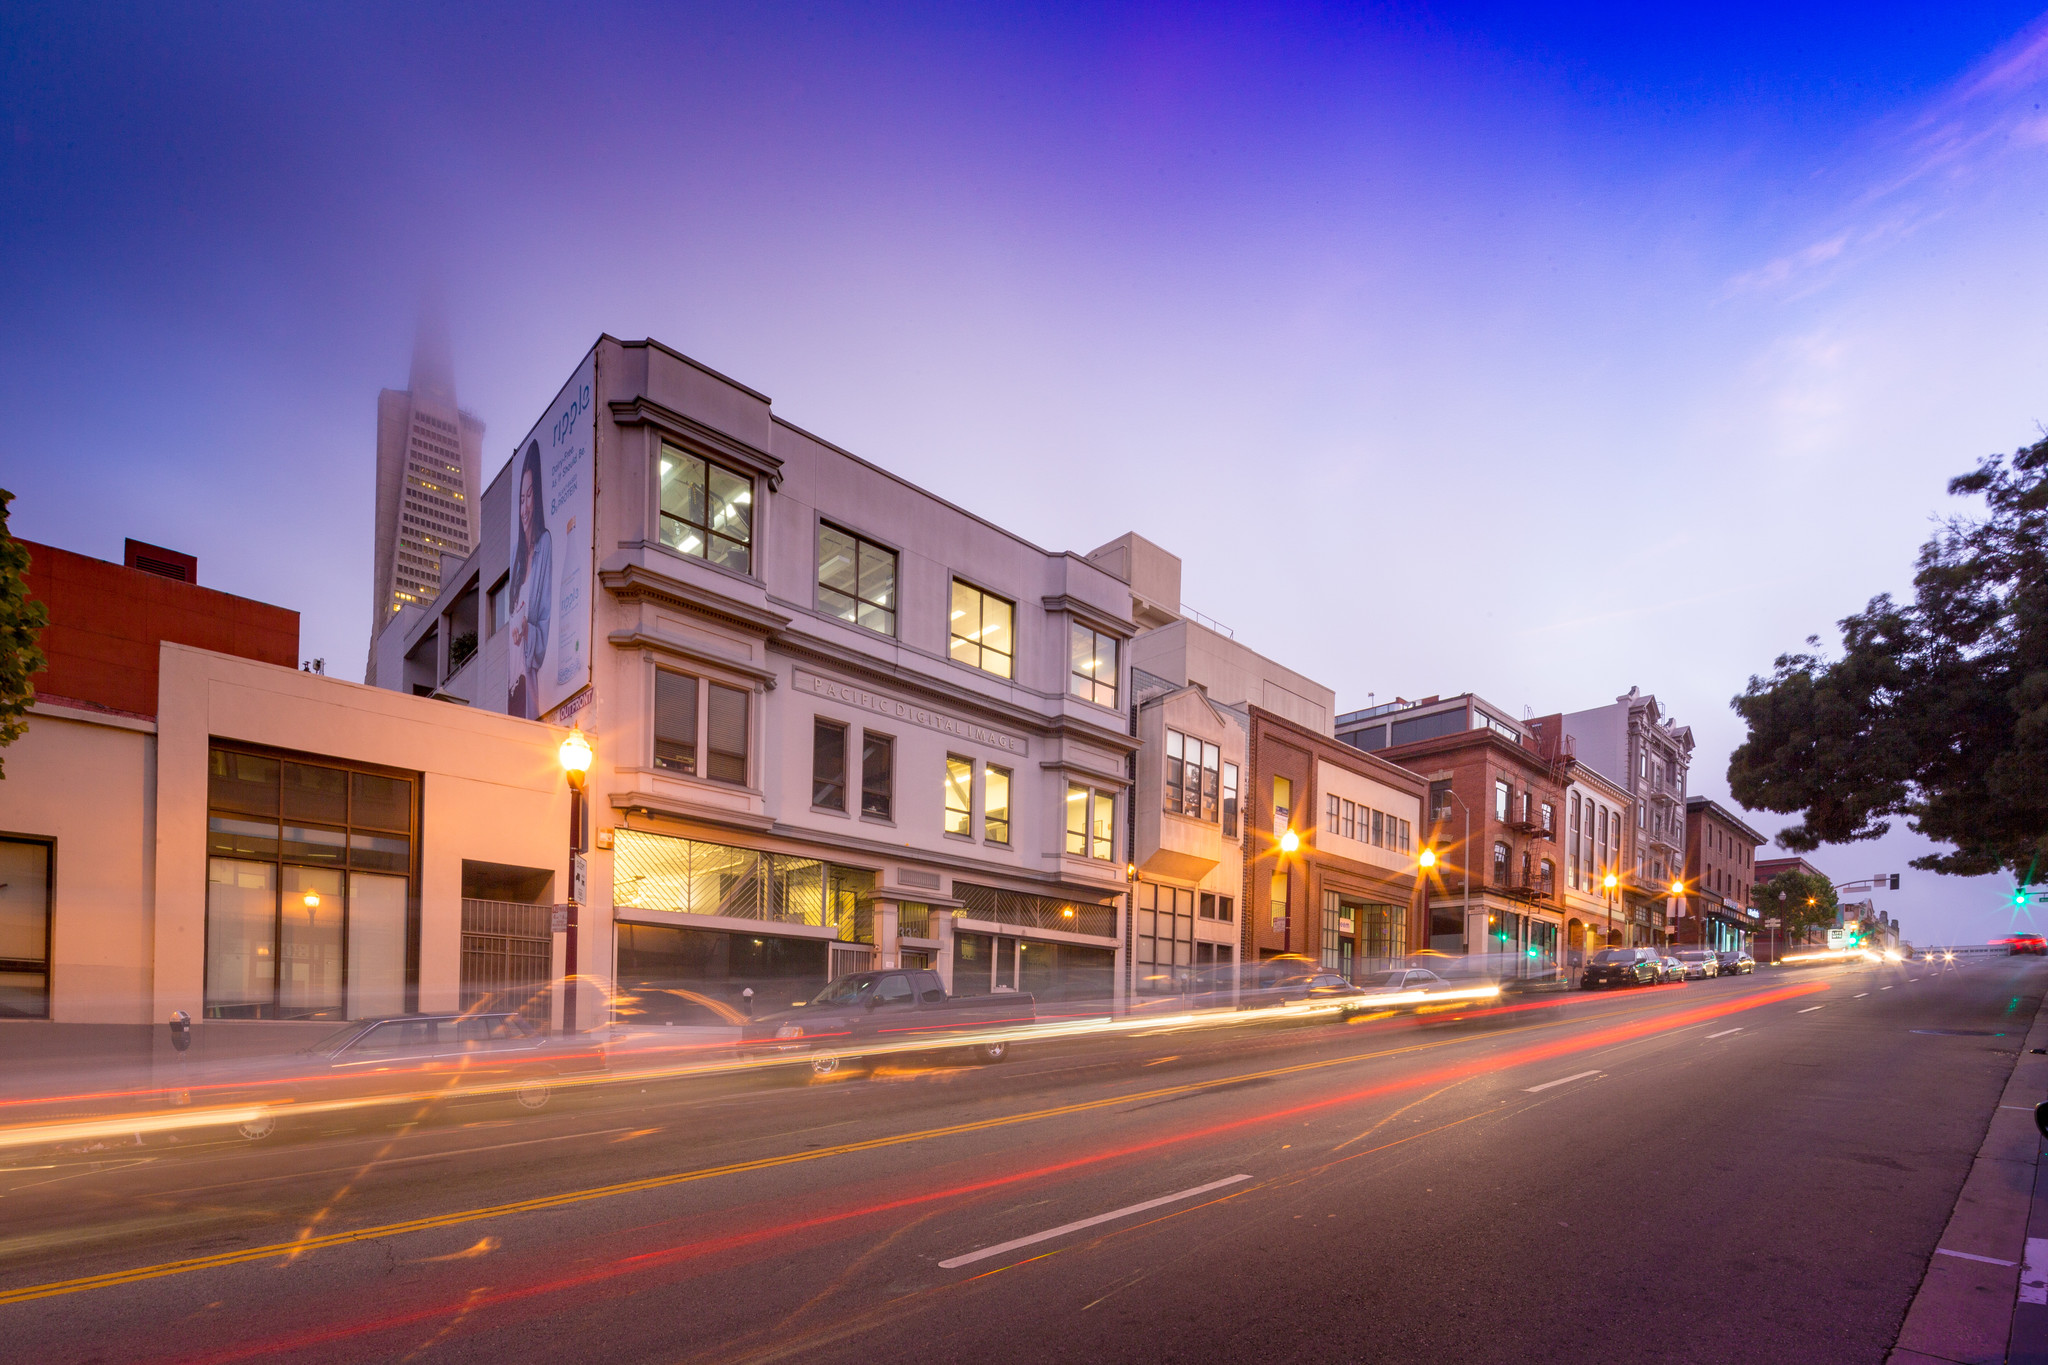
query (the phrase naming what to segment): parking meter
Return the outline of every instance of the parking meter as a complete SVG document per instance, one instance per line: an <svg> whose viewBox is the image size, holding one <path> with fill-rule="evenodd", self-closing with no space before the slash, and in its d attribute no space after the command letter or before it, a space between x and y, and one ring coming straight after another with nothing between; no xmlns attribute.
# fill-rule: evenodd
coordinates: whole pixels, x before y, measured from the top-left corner
<svg viewBox="0 0 2048 1365"><path fill-rule="evenodd" d="M175 1010L168 1021L172 1045L177 1052L182 1053L187 1051L191 1044L191 1020L187 1011Z"/></svg>

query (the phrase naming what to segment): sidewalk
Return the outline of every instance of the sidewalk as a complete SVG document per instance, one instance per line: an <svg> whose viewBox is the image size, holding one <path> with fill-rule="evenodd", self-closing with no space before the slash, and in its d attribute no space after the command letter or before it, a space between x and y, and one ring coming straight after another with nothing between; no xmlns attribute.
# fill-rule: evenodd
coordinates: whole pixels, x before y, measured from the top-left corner
<svg viewBox="0 0 2048 1365"><path fill-rule="evenodd" d="M2048 1168L2040 1162L2044 1144L2032 1118L2035 1105L2048 1097L2048 1005L2038 1011L1947 1225L1886 1365L2003 1365L2007 1362L2048 1365L2048 1222ZM2022 1262L2032 1263L2025 1278L2033 1284L2023 1291Z"/></svg>

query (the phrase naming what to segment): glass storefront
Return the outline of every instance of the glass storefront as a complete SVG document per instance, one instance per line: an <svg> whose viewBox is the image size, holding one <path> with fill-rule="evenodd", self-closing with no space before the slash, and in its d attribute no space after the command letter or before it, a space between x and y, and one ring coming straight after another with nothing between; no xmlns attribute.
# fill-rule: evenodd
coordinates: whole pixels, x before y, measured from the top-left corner
<svg viewBox="0 0 2048 1365"><path fill-rule="evenodd" d="M221 1019L342 1019L405 1012L416 978L416 777L318 760L215 746L209 754L208 870L205 1017Z"/></svg>
<svg viewBox="0 0 2048 1365"><path fill-rule="evenodd" d="M620 828L613 833L613 900L617 906L834 928L843 942L872 942L874 872L821 861Z"/></svg>
<svg viewBox="0 0 2048 1365"><path fill-rule="evenodd" d="M45 1018L49 1011L49 956L53 846L46 841L0 838L0 1018Z"/></svg>

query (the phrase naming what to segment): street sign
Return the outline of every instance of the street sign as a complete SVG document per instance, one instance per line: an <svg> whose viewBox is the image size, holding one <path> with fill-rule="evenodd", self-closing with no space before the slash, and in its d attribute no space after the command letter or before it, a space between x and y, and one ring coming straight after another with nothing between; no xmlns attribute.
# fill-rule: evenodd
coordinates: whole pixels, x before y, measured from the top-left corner
<svg viewBox="0 0 2048 1365"><path fill-rule="evenodd" d="M1765 918L1763 922L1767 927L1774 928L1781 927L1782 919L1775 917Z"/></svg>
<svg viewBox="0 0 2048 1365"><path fill-rule="evenodd" d="M586 867L585 856L580 851L571 854L570 883L569 901L579 904L583 903L586 898Z"/></svg>

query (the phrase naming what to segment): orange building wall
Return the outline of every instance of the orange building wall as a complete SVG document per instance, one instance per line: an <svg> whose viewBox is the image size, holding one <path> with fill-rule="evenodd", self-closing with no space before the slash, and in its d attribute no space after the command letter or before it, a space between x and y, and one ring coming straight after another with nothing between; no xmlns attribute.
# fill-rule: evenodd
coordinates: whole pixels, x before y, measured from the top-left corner
<svg viewBox="0 0 2048 1365"><path fill-rule="evenodd" d="M49 664L30 680L39 697L79 701L144 716L157 712L159 644L168 641L287 667L299 665L299 613L45 545L22 541L32 560L25 581L30 597L47 605L49 622L38 638Z"/></svg>

